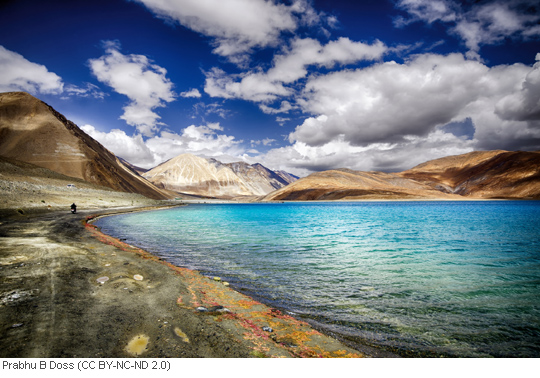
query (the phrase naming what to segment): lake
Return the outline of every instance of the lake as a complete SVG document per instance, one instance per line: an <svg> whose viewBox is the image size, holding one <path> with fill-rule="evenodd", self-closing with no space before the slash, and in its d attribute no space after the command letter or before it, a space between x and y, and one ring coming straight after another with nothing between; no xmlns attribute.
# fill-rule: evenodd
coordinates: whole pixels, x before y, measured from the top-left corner
<svg viewBox="0 0 540 378"><path fill-rule="evenodd" d="M102 231L155 254L176 265L197 270L208 276L219 276L236 289L270 306L280 308L318 328L355 344L374 346L405 356L512 357L540 357L540 201L517 201L407 202L345 202L245 204L202 204L157 211L134 213L102 218L95 223Z"/></svg>

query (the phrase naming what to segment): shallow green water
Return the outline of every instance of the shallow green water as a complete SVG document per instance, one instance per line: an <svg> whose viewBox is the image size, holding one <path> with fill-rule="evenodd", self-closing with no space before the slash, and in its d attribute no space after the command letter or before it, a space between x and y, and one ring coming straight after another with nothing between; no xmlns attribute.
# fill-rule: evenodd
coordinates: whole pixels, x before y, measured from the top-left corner
<svg viewBox="0 0 540 378"><path fill-rule="evenodd" d="M204 274L221 276L235 287L270 305L284 309L328 331L370 344L392 349L404 354L413 350L427 355L519 357L540 357L540 202L522 201L492 201L486 202L392 202L196 205L168 210L129 214L100 219L97 224L105 232L151 251L178 265L198 270Z"/></svg>

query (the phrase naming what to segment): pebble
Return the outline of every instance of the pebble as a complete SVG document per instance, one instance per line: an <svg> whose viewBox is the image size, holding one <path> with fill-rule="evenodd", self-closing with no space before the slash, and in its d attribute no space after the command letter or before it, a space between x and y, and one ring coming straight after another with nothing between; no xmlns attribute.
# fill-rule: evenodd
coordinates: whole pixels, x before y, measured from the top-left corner
<svg viewBox="0 0 540 378"><path fill-rule="evenodd" d="M109 277L105 276L101 277L100 277L96 280L97 282L102 284L109 280Z"/></svg>
<svg viewBox="0 0 540 378"><path fill-rule="evenodd" d="M271 327L265 326L261 329L266 332L273 332L273 329Z"/></svg>
<svg viewBox="0 0 540 378"><path fill-rule="evenodd" d="M219 277L213 277L214 281L221 281L221 278Z"/></svg>
<svg viewBox="0 0 540 378"><path fill-rule="evenodd" d="M134 279L138 281L142 281L143 280L143 276L138 274L137 274L133 276Z"/></svg>
<svg viewBox="0 0 540 378"><path fill-rule="evenodd" d="M223 282L224 287L225 286L229 286L230 284L227 282Z"/></svg>
<svg viewBox="0 0 540 378"><path fill-rule="evenodd" d="M23 326L23 323L16 323L18 324L14 324L10 327L13 328L17 328Z"/></svg>

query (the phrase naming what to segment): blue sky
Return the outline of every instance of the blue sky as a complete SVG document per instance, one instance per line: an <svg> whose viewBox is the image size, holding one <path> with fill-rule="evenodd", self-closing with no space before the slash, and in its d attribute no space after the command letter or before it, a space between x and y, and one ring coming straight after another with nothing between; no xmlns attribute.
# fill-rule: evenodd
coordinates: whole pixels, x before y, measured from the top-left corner
<svg viewBox="0 0 540 378"><path fill-rule="evenodd" d="M375 0L357 1L325 0L150 0L62 1L19 0L2 2L0 9L0 91L24 90L47 102L120 157L147 169L184 152L230 161L242 160L301 175L316 171L342 167L360 170L399 171L438 157L489 149L540 150L540 6L533 0L479 1L429 0Z"/></svg>

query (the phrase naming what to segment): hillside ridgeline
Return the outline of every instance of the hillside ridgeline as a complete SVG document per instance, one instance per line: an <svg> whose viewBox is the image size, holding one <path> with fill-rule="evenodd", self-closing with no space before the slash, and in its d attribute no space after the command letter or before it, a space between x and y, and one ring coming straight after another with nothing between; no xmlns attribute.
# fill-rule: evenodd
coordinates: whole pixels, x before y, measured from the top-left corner
<svg viewBox="0 0 540 378"><path fill-rule="evenodd" d="M540 199L540 152L478 151L462 155L446 157L421 164L409 170L398 173L364 172L341 169L317 172L299 180L262 198L263 201L308 200L357 200L361 199L372 200L382 199L403 200L413 199L428 200L432 199L451 200L476 199Z"/></svg>
<svg viewBox="0 0 540 378"><path fill-rule="evenodd" d="M209 197L224 198L230 198L252 196L262 196L287 185L297 179L295 176L279 171L275 172L259 164L250 165L244 162L222 163L215 159L208 159L189 154L182 154L142 174L145 178L162 188L176 192Z"/></svg>

